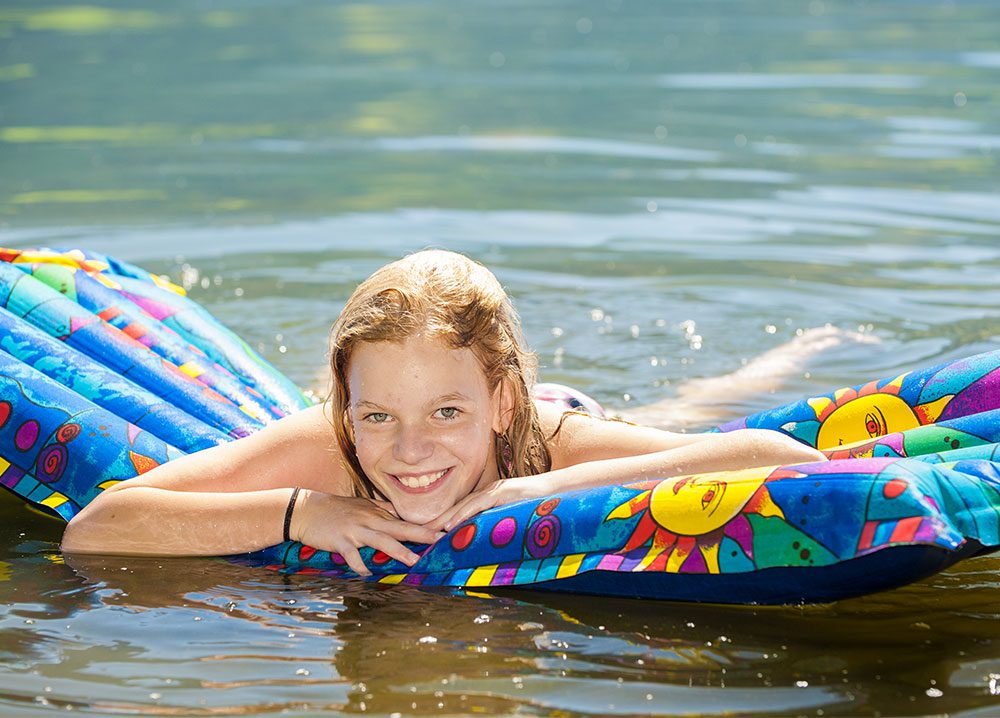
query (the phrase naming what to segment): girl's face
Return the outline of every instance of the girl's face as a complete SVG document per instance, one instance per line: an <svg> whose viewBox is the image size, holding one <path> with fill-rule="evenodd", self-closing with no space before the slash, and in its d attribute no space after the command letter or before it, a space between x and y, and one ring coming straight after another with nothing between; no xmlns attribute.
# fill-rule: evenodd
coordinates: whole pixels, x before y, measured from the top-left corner
<svg viewBox="0 0 1000 718"><path fill-rule="evenodd" d="M491 393L480 365L471 349L452 349L439 339L416 335L401 342L363 342L354 348L348 369L349 417L354 434L358 460L368 478L393 505L401 519L421 525L435 518L478 487L499 478L493 450L493 432L503 433L499 392Z"/></svg>

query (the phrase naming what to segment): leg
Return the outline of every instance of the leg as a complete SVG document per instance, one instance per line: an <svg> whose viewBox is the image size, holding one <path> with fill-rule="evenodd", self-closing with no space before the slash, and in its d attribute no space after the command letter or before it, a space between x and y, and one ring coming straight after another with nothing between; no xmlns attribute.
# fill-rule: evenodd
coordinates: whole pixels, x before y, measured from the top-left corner
<svg viewBox="0 0 1000 718"><path fill-rule="evenodd" d="M708 427L733 418L727 407L746 398L775 391L792 375L802 370L808 360L814 355L848 341L875 343L879 341L875 336L844 331L830 325L806 329L790 341L754 358L737 370L723 376L693 379L680 386L676 396L647 405L629 408L622 417L631 422L669 430L683 430L691 426Z"/></svg>

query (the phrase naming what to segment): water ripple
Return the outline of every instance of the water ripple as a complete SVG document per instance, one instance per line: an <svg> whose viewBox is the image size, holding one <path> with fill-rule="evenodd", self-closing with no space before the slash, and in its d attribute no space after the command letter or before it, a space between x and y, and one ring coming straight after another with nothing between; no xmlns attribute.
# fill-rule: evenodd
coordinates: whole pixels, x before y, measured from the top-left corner
<svg viewBox="0 0 1000 718"><path fill-rule="evenodd" d="M318 151L361 152L374 150L407 153L440 152L483 152L542 153L599 156L692 162L710 162L718 159L719 152L620 141L567 137L520 136L514 135L496 136L465 136L386 137L371 139L308 141L288 139L263 139L251 141L254 147L264 152L313 153Z"/></svg>

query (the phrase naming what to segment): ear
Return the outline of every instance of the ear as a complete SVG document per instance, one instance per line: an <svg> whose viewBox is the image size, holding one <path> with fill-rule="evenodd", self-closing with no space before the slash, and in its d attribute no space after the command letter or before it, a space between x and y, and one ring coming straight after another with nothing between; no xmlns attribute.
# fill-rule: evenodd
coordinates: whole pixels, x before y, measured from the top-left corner
<svg viewBox="0 0 1000 718"><path fill-rule="evenodd" d="M493 400L494 409L493 426L493 430L496 434L501 435L505 434L513 421L514 411L515 393L507 380L501 380L494 391Z"/></svg>

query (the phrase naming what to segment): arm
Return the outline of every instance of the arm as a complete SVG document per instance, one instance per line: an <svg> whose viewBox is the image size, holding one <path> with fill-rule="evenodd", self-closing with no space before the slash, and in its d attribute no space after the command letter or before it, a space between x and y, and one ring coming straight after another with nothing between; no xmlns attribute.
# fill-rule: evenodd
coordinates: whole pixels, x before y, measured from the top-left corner
<svg viewBox="0 0 1000 718"><path fill-rule="evenodd" d="M528 477L524 488L515 486L526 479L512 479L508 490L514 494L523 493L520 499L605 485L685 475L802 463L827 460L822 453L778 433L762 430L742 430L728 433L707 435L703 440L675 448L646 454L596 460L556 469L534 477Z"/></svg>
<svg viewBox="0 0 1000 718"><path fill-rule="evenodd" d="M370 545L410 564L418 557L399 543L403 539L428 543L436 534L404 522L390 514L386 505L351 497L351 484L322 405L285 418L244 439L188 455L109 488L87 506L68 524L61 546L65 552L146 555L222 555L256 550L282 542L285 512L294 486L302 487L293 516L290 536L319 548L341 552L356 571L365 572L357 552L359 546Z"/></svg>
<svg viewBox="0 0 1000 718"><path fill-rule="evenodd" d="M471 516L493 506L575 490L654 478L818 461L826 459L823 454L780 433L763 430L744 430L727 433L699 434L679 434L573 414L567 417L550 443L553 470L539 475L498 481L466 498L428 526L449 530ZM552 414L543 418L543 425L551 422Z"/></svg>

